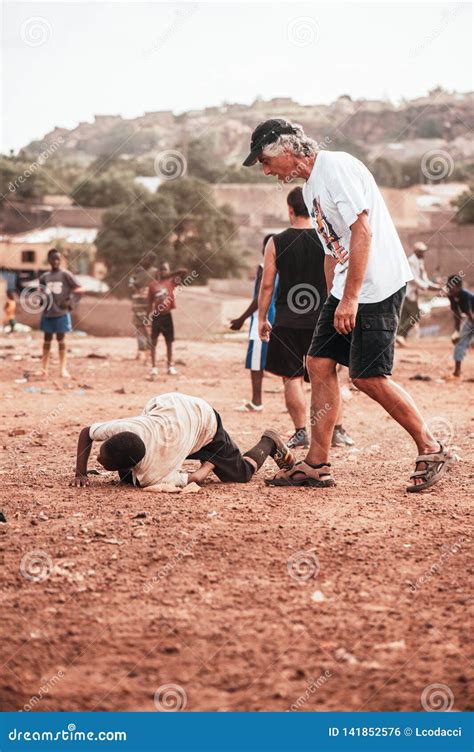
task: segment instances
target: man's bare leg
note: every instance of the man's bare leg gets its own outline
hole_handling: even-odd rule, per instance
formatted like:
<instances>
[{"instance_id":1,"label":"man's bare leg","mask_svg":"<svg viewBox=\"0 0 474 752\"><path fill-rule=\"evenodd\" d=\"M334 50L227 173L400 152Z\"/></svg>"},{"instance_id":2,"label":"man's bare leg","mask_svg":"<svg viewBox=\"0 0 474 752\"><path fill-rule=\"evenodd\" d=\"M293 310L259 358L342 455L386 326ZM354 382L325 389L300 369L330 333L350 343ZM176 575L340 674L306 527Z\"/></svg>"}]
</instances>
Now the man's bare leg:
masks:
<instances>
[{"instance_id":1,"label":"man's bare leg","mask_svg":"<svg viewBox=\"0 0 474 752\"><path fill-rule=\"evenodd\" d=\"M417 447L419 454L427 454L439 452L439 444L427 427L413 399L409 393L389 377L385 376L354 379L354 383L358 389L362 391L381 405L412 437ZM424 482L420 479L414 479L415 484Z\"/></svg>"},{"instance_id":2,"label":"man's bare leg","mask_svg":"<svg viewBox=\"0 0 474 752\"><path fill-rule=\"evenodd\" d=\"M314 357L307 357L307 367L311 381L311 441L309 450L305 460L309 465L318 465L328 462L332 437L337 418L341 408L341 398L336 368L337 364L333 359Z\"/></svg>"},{"instance_id":3,"label":"man's bare leg","mask_svg":"<svg viewBox=\"0 0 474 752\"><path fill-rule=\"evenodd\" d=\"M306 408L305 397L303 389L303 377L291 378L283 377L285 403L296 430L303 429L306 425Z\"/></svg>"}]
</instances>

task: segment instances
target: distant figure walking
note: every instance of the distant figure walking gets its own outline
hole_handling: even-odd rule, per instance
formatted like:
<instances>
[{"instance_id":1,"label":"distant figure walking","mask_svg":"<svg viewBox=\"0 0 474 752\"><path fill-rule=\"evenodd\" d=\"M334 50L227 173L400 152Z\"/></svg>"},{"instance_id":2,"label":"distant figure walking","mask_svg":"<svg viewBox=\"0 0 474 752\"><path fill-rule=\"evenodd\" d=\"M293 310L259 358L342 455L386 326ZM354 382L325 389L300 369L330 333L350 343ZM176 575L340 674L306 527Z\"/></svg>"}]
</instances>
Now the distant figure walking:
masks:
<instances>
[{"instance_id":1,"label":"distant figure walking","mask_svg":"<svg viewBox=\"0 0 474 752\"><path fill-rule=\"evenodd\" d=\"M426 271L424 262L425 256L429 249L423 242L416 242L413 247L413 253L407 258L413 275L413 279L407 282L406 294L402 306L396 341L398 345L405 346L406 342L406 338L411 330L419 320L420 316L419 299L419 292L425 290L441 291L442 287L433 281L430 280Z\"/></svg>"}]
</instances>

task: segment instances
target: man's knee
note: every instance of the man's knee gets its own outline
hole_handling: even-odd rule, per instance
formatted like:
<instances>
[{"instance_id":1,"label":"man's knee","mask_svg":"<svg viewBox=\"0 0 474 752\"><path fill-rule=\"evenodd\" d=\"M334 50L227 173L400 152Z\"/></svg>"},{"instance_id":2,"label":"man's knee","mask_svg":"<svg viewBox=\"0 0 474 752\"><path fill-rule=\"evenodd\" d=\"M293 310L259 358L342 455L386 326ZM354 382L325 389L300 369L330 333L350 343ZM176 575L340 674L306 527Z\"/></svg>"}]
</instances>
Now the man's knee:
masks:
<instances>
[{"instance_id":1,"label":"man's knee","mask_svg":"<svg viewBox=\"0 0 474 752\"><path fill-rule=\"evenodd\" d=\"M323 358L308 356L306 362L306 366L311 380L316 379L324 379L336 374L337 362L328 358Z\"/></svg>"},{"instance_id":2,"label":"man's knee","mask_svg":"<svg viewBox=\"0 0 474 752\"><path fill-rule=\"evenodd\" d=\"M363 392L367 394L373 394L377 392L381 387L383 387L387 377L381 376L373 376L375 377L359 378L353 378L352 382L356 388Z\"/></svg>"}]
</instances>

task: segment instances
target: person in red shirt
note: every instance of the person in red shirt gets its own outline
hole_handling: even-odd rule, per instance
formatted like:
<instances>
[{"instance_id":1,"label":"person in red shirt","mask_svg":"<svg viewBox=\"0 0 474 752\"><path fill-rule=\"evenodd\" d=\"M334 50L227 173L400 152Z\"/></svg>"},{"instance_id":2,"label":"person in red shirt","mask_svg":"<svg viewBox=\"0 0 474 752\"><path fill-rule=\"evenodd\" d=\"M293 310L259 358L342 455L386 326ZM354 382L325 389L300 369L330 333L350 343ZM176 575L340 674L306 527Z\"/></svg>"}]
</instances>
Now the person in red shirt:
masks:
<instances>
[{"instance_id":1,"label":"person in red shirt","mask_svg":"<svg viewBox=\"0 0 474 752\"><path fill-rule=\"evenodd\" d=\"M156 348L159 335L163 334L166 343L167 357L167 374L176 375L177 371L173 364L173 358L172 351L174 339L174 326L171 312L176 306L174 291L177 286L183 283L183 278L187 272L186 268L171 272L169 262L161 262L158 270L157 279L150 282L148 290L148 312L151 322L151 357L152 365L150 375L153 380L159 372L156 366Z\"/></svg>"}]
</instances>

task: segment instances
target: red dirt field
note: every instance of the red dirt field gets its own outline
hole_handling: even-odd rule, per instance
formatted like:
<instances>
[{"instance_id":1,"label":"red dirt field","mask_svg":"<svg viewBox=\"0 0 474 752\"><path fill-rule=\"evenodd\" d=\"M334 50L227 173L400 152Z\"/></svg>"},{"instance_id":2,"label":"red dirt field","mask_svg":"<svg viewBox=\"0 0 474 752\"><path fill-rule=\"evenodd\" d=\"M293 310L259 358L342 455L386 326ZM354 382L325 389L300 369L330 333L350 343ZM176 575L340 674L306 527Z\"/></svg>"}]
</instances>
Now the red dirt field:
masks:
<instances>
[{"instance_id":1,"label":"red dirt field","mask_svg":"<svg viewBox=\"0 0 474 752\"><path fill-rule=\"evenodd\" d=\"M470 672L468 599L470 507L474 426L468 399L474 373L474 356L467 358L463 383L444 383L438 379L450 370L452 348L448 341L423 340L397 352L396 378L411 391L430 425L453 444L462 461L433 489L417 495L404 492L416 452L408 437L379 407L355 391L346 405L344 423L356 441L358 451L334 450L333 465L338 486L330 490L271 489L262 480L274 471L271 459L249 485L208 484L195 494L152 494L115 485L112 474L92 477L90 489L70 488L77 436L81 427L97 420L136 414L153 393L177 390L207 398L223 416L224 424L243 449L250 447L263 428L275 426L288 436L291 428L277 378L265 379L265 413L254 415L234 412L235 405L248 394L248 374L243 370L244 340L220 337L204 342L176 342L180 375L147 382L145 367L135 361L133 340L69 337L71 382L59 383L54 362L50 381L14 382L39 365L40 336L32 338L4 336L0 341L2 437L1 504L7 523L0 523L1 599L1 641L0 706L2 710L71 711L153 711L167 705L192 711L384 711L473 708L467 691ZM431 381L408 381L415 374L430 375Z\"/></svg>"}]
</instances>

